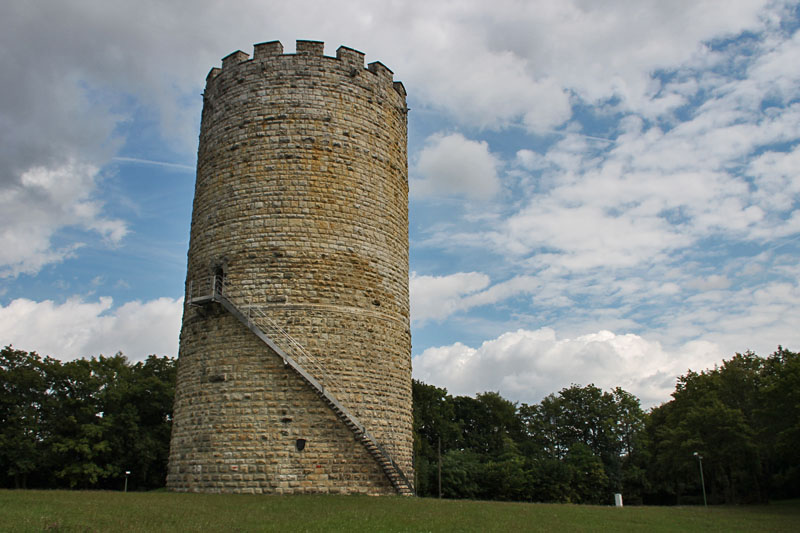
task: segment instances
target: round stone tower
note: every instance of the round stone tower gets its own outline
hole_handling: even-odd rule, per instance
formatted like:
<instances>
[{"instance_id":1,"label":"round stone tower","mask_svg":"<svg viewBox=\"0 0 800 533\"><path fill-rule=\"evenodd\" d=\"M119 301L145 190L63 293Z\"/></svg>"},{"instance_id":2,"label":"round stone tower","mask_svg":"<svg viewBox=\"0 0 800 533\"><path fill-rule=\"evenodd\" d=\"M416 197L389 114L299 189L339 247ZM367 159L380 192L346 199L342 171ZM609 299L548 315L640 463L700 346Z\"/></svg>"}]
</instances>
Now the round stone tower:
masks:
<instances>
[{"instance_id":1,"label":"round stone tower","mask_svg":"<svg viewBox=\"0 0 800 533\"><path fill-rule=\"evenodd\" d=\"M207 77L201 127L167 486L176 491L297 493L310 492L389 494L412 494L412 416L408 273L408 199L406 105L404 86L378 61L365 66L363 53L341 46L334 57L324 57L322 42L298 41L295 54L285 54L279 41L256 45L252 59L240 50L228 56Z\"/></svg>"}]
</instances>

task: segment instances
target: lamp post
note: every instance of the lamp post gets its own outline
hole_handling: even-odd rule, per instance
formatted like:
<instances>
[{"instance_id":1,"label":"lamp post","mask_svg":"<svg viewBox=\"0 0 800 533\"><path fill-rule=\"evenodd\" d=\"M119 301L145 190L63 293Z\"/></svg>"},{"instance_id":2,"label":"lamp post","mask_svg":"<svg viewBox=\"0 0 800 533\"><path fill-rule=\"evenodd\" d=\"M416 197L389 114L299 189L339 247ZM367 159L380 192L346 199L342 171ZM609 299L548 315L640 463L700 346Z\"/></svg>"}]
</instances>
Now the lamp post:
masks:
<instances>
[{"instance_id":1,"label":"lamp post","mask_svg":"<svg viewBox=\"0 0 800 533\"><path fill-rule=\"evenodd\" d=\"M703 457L696 451L692 454L699 460L699 465L701 481L704 502L704 506L707 507L707 503L706 492L705 488L703 471L702 462Z\"/></svg>"},{"instance_id":2,"label":"lamp post","mask_svg":"<svg viewBox=\"0 0 800 533\"><path fill-rule=\"evenodd\" d=\"M124 492L127 492L128 480L128 476L130 475L130 471L125 471L125 477Z\"/></svg>"},{"instance_id":3,"label":"lamp post","mask_svg":"<svg viewBox=\"0 0 800 533\"><path fill-rule=\"evenodd\" d=\"M441 476L442 470L441 447L441 438L439 435L438 440L438 496L440 500L442 497L442 485Z\"/></svg>"}]
</instances>

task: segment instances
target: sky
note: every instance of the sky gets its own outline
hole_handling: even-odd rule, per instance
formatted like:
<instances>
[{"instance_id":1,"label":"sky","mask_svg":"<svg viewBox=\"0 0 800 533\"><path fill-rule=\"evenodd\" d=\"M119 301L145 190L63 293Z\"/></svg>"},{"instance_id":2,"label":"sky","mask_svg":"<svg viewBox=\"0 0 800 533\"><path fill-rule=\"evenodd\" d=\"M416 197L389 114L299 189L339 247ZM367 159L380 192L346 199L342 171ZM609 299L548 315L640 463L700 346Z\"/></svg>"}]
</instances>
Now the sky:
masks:
<instances>
[{"instance_id":1,"label":"sky","mask_svg":"<svg viewBox=\"0 0 800 533\"><path fill-rule=\"evenodd\" d=\"M800 8L797 1L722 0L498 0L230 1L4 0L0 12L0 343L66 360L122 352L134 362L151 354L177 356L204 77L229 53L276 39L292 54L297 38L324 41L326 56L345 44L388 66L408 91L411 304L413 376L459 395L496 390L511 401L533 403L572 384L622 388L637 395L646 408L669 400L679 374L709 368L747 349L766 356L779 346L800 350Z\"/></svg>"}]
</instances>

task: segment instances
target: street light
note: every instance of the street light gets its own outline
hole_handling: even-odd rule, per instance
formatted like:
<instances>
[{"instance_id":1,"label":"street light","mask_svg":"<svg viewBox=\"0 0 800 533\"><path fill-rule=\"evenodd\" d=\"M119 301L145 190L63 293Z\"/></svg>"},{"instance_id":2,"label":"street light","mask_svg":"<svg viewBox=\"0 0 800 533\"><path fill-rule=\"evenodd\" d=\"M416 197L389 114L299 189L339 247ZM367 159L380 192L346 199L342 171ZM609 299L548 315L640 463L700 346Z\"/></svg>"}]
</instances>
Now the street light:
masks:
<instances>
[{"instance_id":1,"label":"street light","mask_svg":"<svg viewBox=\"0 0 800 533\"><path fill-rule=\"evenodd\" d=\"M704 502L704 506L707 507L706 491L705 488L703 471L702 462L703 457L696 451L692 454L699 460L699 465L701 481Z\"/></svg>"},{"instance_id":2,"label":"street light","mask_svg":"<svg viewBox=\"0 0 800 533\"><path fill-rule=\"evenodd\" d=\"M124 492L127 492L128 480L128 476L130 475L130 471L125 471L125 479Z\"/></svg>"}]
</instances>

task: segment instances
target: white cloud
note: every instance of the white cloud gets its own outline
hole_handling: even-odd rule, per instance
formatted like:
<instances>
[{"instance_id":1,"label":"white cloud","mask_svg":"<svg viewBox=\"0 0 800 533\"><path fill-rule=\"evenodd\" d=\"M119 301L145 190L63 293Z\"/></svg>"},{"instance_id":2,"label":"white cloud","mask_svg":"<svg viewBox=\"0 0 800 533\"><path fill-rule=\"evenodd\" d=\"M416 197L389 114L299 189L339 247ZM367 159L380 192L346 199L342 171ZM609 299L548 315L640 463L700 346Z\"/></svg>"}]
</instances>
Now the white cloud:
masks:
<instances>
[{"instance_id":1,"label":"white cloud","mask_svg":"<svg viewBox=\"0 0 800 533\"><path fill-rule=\"evenodd\" d=\"M706 278L701 278L690 280L687 284L688 287L702 291L710 291L723 289L727 289L731 284L730 280L726 277L727 276L715 274L709 276Z\"/></svg>"},{"instance_id":2,"label":"white cloud","mask_svg":"<svg viewBox=\"0 0 800 533\"><path fill-rule=\"evenodd\" d=\"M522 295L536 294L536 298L547 299L557 298L561 295L554 295L534 276L518 276L492 285L489 275L477 272L459 273L443 276L429 276L419 275L413 272L410 279L411 318L416 325L421 325L430 320L441 321L457 313L467 311L475 307L494 304Z\"/></svg>"},{"instance_id":3,"label":"white cloud","mask_svg":"<svg viewBox=\"0 0 800 533\"><path fill-rule=\"evenodd\" d=\"M466 309L477 306L497 303L519 295L543 292L542 282L534 276L516 276L508 280L493 285L484 289L479 292L466 296L462 302L463 309Z\"/></svg>"},{"instance_id":4,"label":"white cloud","mask_svg":"<svg viewBox=\"0 0 800 533\"><path fill-rule=\"evenodd\" d=\"M677 108L687 100L678 90L661 92L650 76L654 71L673 69L688 61L708 62L713 55L703 43L716 37L733 35L747 29L757 31L765 25L762 9L768 4L765 0L743 0L721 13L715 1L670 2L642 1L634 4L622 1L597 4L578 1L551 2L544 0L524 3L502 0L489 4L475 0L456 3L404 2L401 19L405 27L391 25L392 17L400 14L388 9L374 18L384 20L386 36L408 44L400 50L402 73L428 106L445 111L462 123L484 127L501 128L515 122L535 132L544 132L565 122L571 115L570 93L594 105L616 97L620 108L652 116Z\"/></svg>"},{"instance_id":5,"label":"white cloud","mask_svg":"<svg viewBox=\"0 0 800 533\"><path fill-rule=\"evenodd\" d=\"M412 320L419 323L429 320L441 320L464 308L463 300L466 295L473 294L489 286L490 280L487 275L475 272L468 273L458 273L445 276L422 276L412 273L410 279L410 295Z\"/></svg>"},{"instance_id":6,"label":"white cloud","mask_svg":"<svg viewBox=\"0 0 800 533\"><path fill-rule=\"evenodd\" d=\"M795 317L800 316L800 270L795 266L781 276L787 278L751 285L724 287L726 280L712 276L706 281L719 286L715 287L701 287L698 292L684 294L685 298L681 305L664 308L660 318L663 328L650 330L649 335L666 343L673 343L701 337L717 344L730 354L751 349L762 356L771 353L780 344L792 350L800 345L800 330L797 326Z\"/></svg>"},{"instance_id":7,"label":"white cloud","mask_svg":"<svg viewBox=\"0 0 800 533\"><path fill-rule=\"evenodd\" d=\"M6 306L0 306L0 342L4 345L12 344L19 349L33 351L64 360L103 354L109 356L121 351L132 360L140 360L151 354L177 356L183 299L160 298L146 302L132 301L112 310L112 298L102 297L95 301L85 301L76 297L61 304L48 300L38 302L22 298L13 300Z\"/></svg>"},{"instance_id":8,"label":"white cloud","mask_svg":"<svg viewBox=\"0 0 800 533\"><path fill-rule=\"evenodd\" d=\"M606 330L569 339L558 339L554 330L544 328L534 331L522 329L505 333L475 349L460 343L427 349L413 359L414 378L446 388L453 395L468 395L488 391L497 391L510 400L532 403L573 384L585 385L592 383L606 390L619 386L639 397L644 406L652 406L668 400L678 377L689 369L702 370L733 355L722 352L718 346L707 342L691 342L670 351L665 350L660 344L632 334L618 335Z\"/></svg>"},{"instance_id":9,"label":"white cloud","mask_svg":"<svg viewBox=\"0 0 800 533\"><path fill-rule=\"evenodd\" d=\"M527 255L538 250L544 250L536 255L537 263L551 267L560 266L572 272L604 266L610 268L634 266L648 260L657 260L664 252L687 245L691 242L659 217L648 214L623 216L609 212L601 205L582 205L576 206L545 199L540 202L534 201L526 208L508 219L504 229L505 242L499 241L510 251ZM553 254L547 250L560 251Z\"/></svg>"},{"instance_id":10,"label":"white cloud","mask_svg":"<svg viewBox=\"0 0 800 533\"><path fill-rule=\"evenodd\" d=\"M772 151L766 152L753 159L749 164L747 170L748 174L756 179L756 195L759 203L767 209L783 212L791 210L800 195L800 181L797 170L800 166L800 144L790 152L778 152Z\"/></svg>"},{"instance_id":11,"label":"white cloud","mask_svg":"<svg viewBox=\"0 0 800 533\"><path fill-rule=\"evenodd\" d=\"M800 212L797 208L798 181L792 171L798 153L796 145L790 152L779 152L777 147L800 140L800 105L794 103L778 111L764 105L777 98L786 103L800 97L797 72L778 74L779 61L800 55L800 35L780 42L769 32L751 46L751 54L741 57L738 49L716 52L716 64L739 61L738 70L703 79L704 65L693 60L683 65L673 81L650 80L666 91L674 90L702 102L682 122L667 114L662 123L631 114L621 119L610 143L576 133L567 133L542 154L526 148L516 151L516 172L529 171L532 177L519 180L525 187L518 196L521 207L503 219L475 231L461 230L431 236L426 243L493 249L519 264L523 260L535 268L561 269L565 274L595 269L643 268L681 256L704 239L719 238L762 243L800 231ZM770 74L781 78L777 90L770 81ZM670 10L666 19L681 18ZM702 86L687 82L702 78ZM742 162L755 157L744 169ZM663 8L650 6L654 13Z\"/></svg>"},{"instance_id":12,"label":"white cloud","mask_svg":"<svg viewBox=\"0 0 800 533\"><path fill-rule=\"evenodd\" d=\"M58 262L73 255L82 244L74 241L60 248L54 248L53 241L56 232L65 227L77 227L94 233L110 244L118 244L128 231L124 221L113 218L109 218L102 213L102 203L91 196L98 179L98 169L93 166L72 161L56 168L34 167L23 173L15 186L0 190L0 268L0 277L15 276L21 273L35 274L46 264Z\"/></svg>"},{"instance_id":13,"label":"white cloud","mask_svg":"<svg viewBox=\"0 0 800 533\"><path fill-rule=\"evenodd\" d=\"M792 349L800 344L800 335L795 318L800 312L800 271L791 254L773 257L772 251L753 259L743 258L733 261L719 272L702 274L688 265L677 267L657 265L649 269L624 269L614 273L600 268L585 273L573 272L568 276L555 269L545 269L532 276L519 275L497 283L491 283L489 277L481 274L479 285L456 284L461 276L421 277L427 283L411 290L428 305L421 317L412 309L412 317L417 327L425 326L425 319L443 320L455 314L460 322L485 331L498 331L492 321L481 321L480 313L466 314L477 307L516 301L507 323L526 328L533 324L549 324L571 338L583 339L586 331L609 329L637 333L658 344L664 353L679 354L699 342L713 343L717 354L727 358L738 352L752 350L762 355L770 354L779 344ZM462 358L472 353L473 348L454 345L436 349L428 355L442 358L454 351ZM530 306L520 302L519 297L530 298ZM483 373L477 372L475 379L482 380Z\"/></svg>"},{"instance_id":14,"label":"white cloud","mask_svg":"<svg viewBox=\"0 0 800 533\"><path fill-rule=\"evenodd\" d=\"M416 197L437 196L463 196L473 200L490 199L498 193L501 187L497 171L501 161L490 152L486 142L469 140L459 133L447 134L438 133L431 136L426 140L426 144L420 153L415 169L421 178L411 180L410 187L412 195Z\"/></svg>"},{"instance_id":15,"label":"white cloud","mask_svg":"<svg viewBox=\"0 0 800 533\"><path fill-rule=\"evenodd\" d=\"M660 94L650 77L651 73L661 69L669 69L693 59L700 60L710 52L700 43L719 36L735 34L745 29L758 30L763 24L761 11L767 4L766 0L743 1L722 11L714 1L660 2L656 0L647 0L634 3L622 1L597 3L585 2L529 2L524 5L514 2L496 2L484 7L492 14L474 12L466 17L475 23L483 17L488 18L490 28L477 32L473 39L485 38L489 49L498 54L510 54L524 65L526 73L533 79L556 79L562 87L569 88L591 104L613 97L621 98L621 107L652 115L678 105L684 100L671 94Z\"/></svg>"},{"instance_id":16,"label":"white cloud","mask_svg":"<svg viewBox=\"0 0 800 533\"><path fill-rule=\"evenodd\" d=\"M546 167L546 163L541 155L531 150L525 149L520 149L516 154L515 163L520 166L528 170L538 170Z\"/></svg>"}]
</instances>

